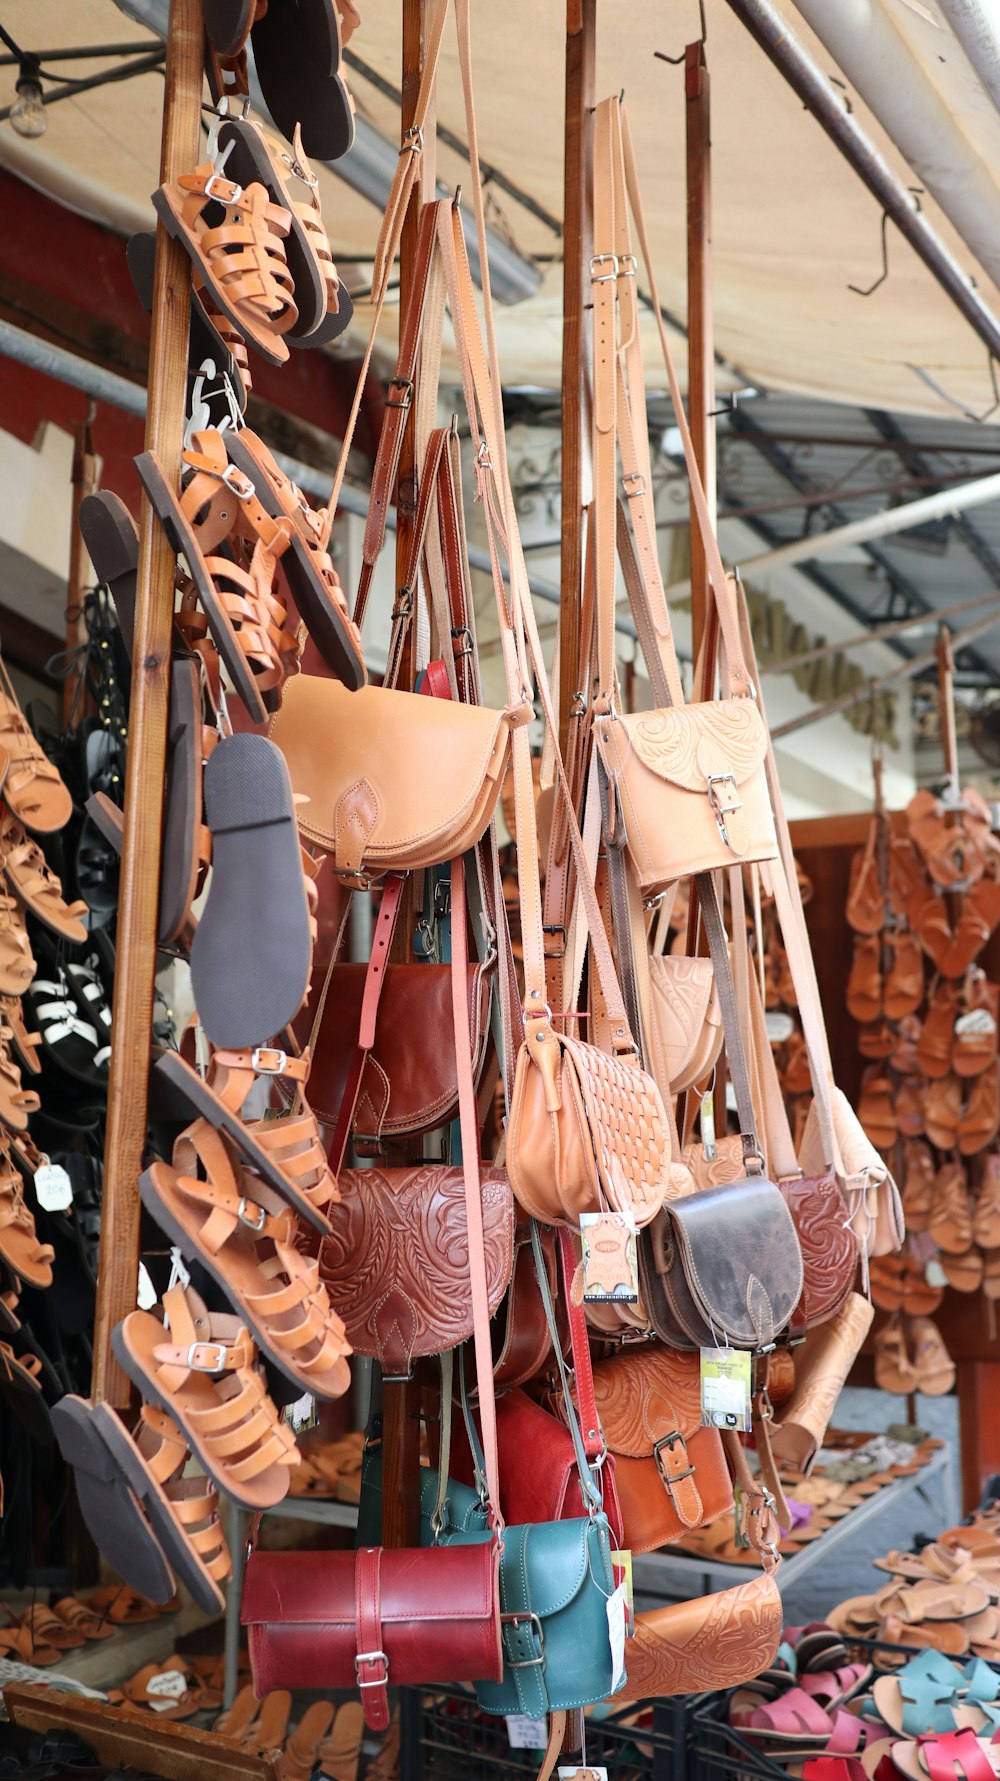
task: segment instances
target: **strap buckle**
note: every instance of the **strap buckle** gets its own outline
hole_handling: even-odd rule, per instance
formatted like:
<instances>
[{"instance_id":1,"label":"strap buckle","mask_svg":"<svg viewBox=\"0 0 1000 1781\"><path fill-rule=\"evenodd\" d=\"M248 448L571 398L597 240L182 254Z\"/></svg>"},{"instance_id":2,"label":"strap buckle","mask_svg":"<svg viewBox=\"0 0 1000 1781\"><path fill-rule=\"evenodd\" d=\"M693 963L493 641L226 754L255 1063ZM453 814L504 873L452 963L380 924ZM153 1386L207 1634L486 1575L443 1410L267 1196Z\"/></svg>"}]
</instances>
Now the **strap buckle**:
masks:
<instances>
[{"instance_id":1,"label":"strap buckle","mask_svg":"<svg viewBox=\"0 0 1000 1781\"><path fill-rule=\"evenodd\" d=\"M543 924L543 934L549 936L560 936L562 941L551 950L546 946L544 950L544 957L548 960L556 961L565 958L566 952L566 930L564 925L560 923L553 924Z\"/></svg>"},{"instance_id":2,"label":"strap buckle","mask_svg":"<svg viewBox=\"0 0 1000 1781\"><path fill-rule=\"evenodd\" d=\"M408 410L412 404L414 387L412 378L393 376L389 381L388 386L389 390L397 389L401 392L400 399L394 400L387 397L385 404L386 408L393 408L401 410Z\"/></svg>"},{"instance_id":3,"label":"strap buckle","mask_svg":"<svg viewBox=\"0 0 1000 1781\"><path fill-rule=\"evenodd\" d=\"M616 280L619 274L620 262L617 254L610 252L594 254L590 259L589 268L592 282L612 282ZM600 272L596 269L605 264L611 264L612 270L608 272Z\"/></svg>"},{"instance_id":4,"label":"strap buckle","mask_svg":"<svg viewBox=\"0 0 1000 1781\"><path fill-rule=\"evenodd\" d=\"M620 480L621 490L626 499L639 498L646 494L646 480L640 471L630 471L624 473Z\"/></svg>"},{"instance_id":5,"label":"strap buckle","mask_svg":"<svg viewBox=\"0 0 1000 1781\"><path fill-rule=\"evenodd\" d=\"M544 1645L544 1633L541 1619L535 1612L518 1612L500 1613L501 1623L510 1623L516 1632L523 1626L529 1626L533 1636L537 1638L538 1654L529 1658L518 1660L507 1656L506 1660L510 1668L545 1666Z\"/></svg>"},{"instance_id":6,"label":"strap buckle","mask_svg":"<svg viewBox=\"0 0 1000 1781\"><path fill-rule=\"evenodd\" d=\"M266 1209L244 1195L240 1197L237 1208L237 1217L240 1222L258 1234L264 1230L268 1217Z\"/></svg>"},{"instance_id":7,"label":"strap buckle","mask_svg":"<svg viewBox=\"0 0 1000 1781\"><path fill-rule=\"evenodd\" d=\"M228 463L224 471L218 472L219 478L224 484L239 500L246 502L253 498L256 492L255 485L248 476L233 463Z\"/></svg>"},{"instance_id":8,"label":"strap buckle","mask_svg":"<svg viewBox=\"0 0 1000 1781\"><path fill-rule=\"evenodd\" d=\"M283 1075L287 1071L288 1059L286 1051L277 1047L258 1046L251 1053L251 1066L256 1074Z\"/></svg>"},{"instance_id":9,"label":"strap buckle","mask_svg":"<svg viewBox=\"0 0 1000 1781\"><path fill-rule=\"evenodd\" d=\"M623 277L637 277L637 260L635 255L629 252L619 256L619 275Z\"/></svg>"},{"instance_id":10,"label":"strap buckle","mask_svg":"<svg viewBox=\"0 0 1000 1781\"><path fill-rule=\"evenodd\" d=\"M186 1356L186 1365L192 1370L217 1375L227 1370L228 1352L226 1345L220 1342L196 1342L189 1346ZM217 1357L210 1360L208 1356Z\"/></svg>"},{"instance_id":11,"label":"strap buckle","mask_svg":"<svg viewBox=\"0 0 1000 1781\"><path fill-rule=\"evenodd\" d=\"M686 1460L687 1456L686 1440L678 1429L674 1429L653 1444L653 1454L660 1477L669 1493L676 1484L693 1475L695 1471L694 1464L689 1464L681 1470L676 1472L667 1471L662 1458L662 1452L664 1448L672 1455L676 1443L680 1443Z\"/></svg>"},{"instance_id":12,"label":"strap buckle","mask_svg":"<svg viewBox=\"0 0 1000 1781\"><path fill-rule=\"evenodd\" d=\"M356 1686L360 1689L379 1687L385 1688L388 1684L389 1669L387 1656L382 1649L359 1653L355 1657ZM369 1663L376 1663L381 1664L384 1674L369 1680L362 1680L360 1673L361 1665Z\"/></svg>"},{"instance_id":13,"label":"strap buckle","mask_svg":"<svg viewBox=\"0 0 1000 1781\"><path fill-rule=\"evenodd\" d=\"M401 155L406 151L417 155L423 151L424 143L424 133L422 127L414 125L409 127L404 133L400 150Z\"/></svg>"},{"instance_id":14,"label":"strap buckle","mask_svg":"<svg viewBox=\"0 0 1000 1781\"><path fill-rule=\"evenodd\" d=\"M204 196L228 206L236 205L242 200L244 188L240 184L235 184L229 180L219 171L214 171L202 187ZM222 191L215 189L217 185L225 188L229 195L225 196Z\"/></svg>"},{"instance_id":15,"label":"strap buckle","mask_svg":"<svg viewBox=\"0 0 1000 1781\"><path fill-rule=\"evenodd\" d=\"M707 774L706 779L707 797L724 844L728 847L730 844L725 817L743 809L743 803L737 793L737 781L732 770L716 774ZM716 789L716 786L732 785L732 801L726 801Z\"/></svg>"}]
</instances>

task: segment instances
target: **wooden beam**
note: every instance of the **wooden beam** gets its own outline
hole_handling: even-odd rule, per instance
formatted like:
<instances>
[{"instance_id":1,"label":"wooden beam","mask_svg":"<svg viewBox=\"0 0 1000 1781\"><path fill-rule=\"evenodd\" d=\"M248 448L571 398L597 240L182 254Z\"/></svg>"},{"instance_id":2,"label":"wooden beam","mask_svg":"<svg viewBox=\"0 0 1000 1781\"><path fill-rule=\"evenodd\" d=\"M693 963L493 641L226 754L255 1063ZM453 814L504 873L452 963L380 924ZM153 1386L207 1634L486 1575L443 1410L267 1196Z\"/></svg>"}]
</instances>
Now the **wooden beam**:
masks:
<instances>
[{"instance_id":1,"label":"wooden beam","mask_svg":"<svg viewBox=\"0 0 1000 1781\"><path fill-rule=\"evenodd\" d=\"M716 510L716 459L714 334L712 309L710 84L702 40L685 46L685 102L687 207L688 387L688 415L695 453L714 525ZM692 501L690 513L691 535L692 639L694 661L705 637L708 603L706 560ZM705 668L714 670L714 623L710 630ZM703 696L711 696L710 687L704 684Z\"/></svg>"},{"instance_id":2,"label":"wooden beam","mask_svg":"<svg viewBox=\"0 0 1000 1781\"><path fill-rule=\"evenodd\" d=\"M111 1353L111 1330L135 1304L138 1274L140 1207L137 1185L144 1159L160 869L175 571L174 552L144 495L140 510L135 646L133 658L113 1013L114 1035L109 1080L100 1258L94 1337L93 1396L125 1409L131 1401L131 1385ZM168 482L178 487L185 415L191 276L187 254L159 222L157 232L145 447L156 452ZM203 24L200 0L171 0L165 66L160 181L176 180L199 159L202 86Z\"/></svg>"},{"instance_id":3,"label":"wooden beam","mask_svg":"<svg viewBox=\"0 0 1000 1781\"><path fill-rule=\"evenodd\" d=\"M593 245L590 195L595 85L596 0L566 0L563 273L561 534L560 578L559 741L564 759L567 755L580 647L580 619L583 579L583 510L590 497L590 358L589 263Z\"/></svg>"}]
</instances>

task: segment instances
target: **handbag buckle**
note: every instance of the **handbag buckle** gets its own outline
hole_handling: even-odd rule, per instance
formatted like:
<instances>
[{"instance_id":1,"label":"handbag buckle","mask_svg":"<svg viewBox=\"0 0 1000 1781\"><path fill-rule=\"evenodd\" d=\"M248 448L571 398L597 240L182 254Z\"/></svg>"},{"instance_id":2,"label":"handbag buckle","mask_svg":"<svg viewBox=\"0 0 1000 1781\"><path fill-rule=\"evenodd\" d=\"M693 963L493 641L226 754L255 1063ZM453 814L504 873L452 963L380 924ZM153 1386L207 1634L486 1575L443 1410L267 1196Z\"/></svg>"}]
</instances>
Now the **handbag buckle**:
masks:
<instances>
[{"instance_id":1,"label":"handbag buckle","mask_svg":"<svg viewBox=\"0 0 1000 1781\"><path fill-rule=\"evenodd\" d=\"M508 1657L506 1660L510 1668L545 1666L544 1647L544 1633L541 1619L535 1612L507 1612L500 1615L501 1624L510 1622L516 1631L523 1625L529 1625L538 1643L538 1655L526 1659L516 1660Z\"/></svg>"},{"instance_id":2,"label":"handbag buckle","mask_svg":"<svg viewBox=\"0 0 1000 1781\"><path fill-rule=\"evenodd\" d=\"M706 775L707 796L723 842L728 848L729 839L725 817L743 808L742 800L737 796L737 781L732 771ZM732 801L725 801L716 789L717 786L729 784L732 788Z\"/></svg>"},{"instance_id":3,"label":"handbag buckle","mask_svg":"<svg viewBox=\"0 0 1000 1781\"><path fill-rule=\"evenodd\" d=\"M611 282L616 280L619 274L619 260L617 255L612 252L594 254L590 260L589 270L592 282ZM609 263L613 270L604 272L596 270L601 266Z\"/></svg>"},{"instance_id":4,"label":"handbag buckle","mask_svg":"<svg viewBox=\"0 0 1000 1781\"><path fill-rule=\"evenodd\" d=\"M662 1459L662 1452L665 1447L672 1456L675 1443L680 1442L686 1460L687 1456L686 1443L682 1434L678 1429L674 1429L654 1443L653 1454L661 1479L669 1492L678 1483L693 1475L695 1471L694 1465L689 1464L680 1471L672 1472L667 1470Z\"/></svg>"},{"instance_id":5,"label":"handbag buckle","mask_svg":"<svg viewBox=\"0 0 1000 1781\"><path fill-rule=\"evenodd\" d=\"M387 1655L380 1649L367 1652L358 1653L355 1658L356 1685L360 1689L379 1687L385 1688L388 1684L389 1670ZM380 1663L383 1668L383 1674L370 1680L362 1680L360 1673L361 1665L369 1663Z\"/></svg>"}]
</instances>

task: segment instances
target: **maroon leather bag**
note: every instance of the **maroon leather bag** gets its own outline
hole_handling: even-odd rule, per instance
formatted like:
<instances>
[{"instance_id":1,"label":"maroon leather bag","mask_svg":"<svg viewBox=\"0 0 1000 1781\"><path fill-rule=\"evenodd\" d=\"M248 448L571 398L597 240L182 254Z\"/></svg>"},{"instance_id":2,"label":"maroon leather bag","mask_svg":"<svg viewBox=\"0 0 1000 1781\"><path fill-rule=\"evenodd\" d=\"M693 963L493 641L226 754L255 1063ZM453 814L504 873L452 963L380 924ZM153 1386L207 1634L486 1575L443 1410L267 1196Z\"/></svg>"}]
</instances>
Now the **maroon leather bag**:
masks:
<instances>
[{"instance_id":1,"label":"maroon leather bag","mask_svg":"<svg viewBox=\"0 0 1000 1781\"><path fill-rule=\"evenodd\" d=\"M827 1322L841 1310L853 1289L858 1263L858 1240L847 1223L848 1208L834 1175L779 1179L778 1186L791 1213L803 1257L803 1290L789 1327L796 1334Z\"/></svg>"},{"instance_id":2,"label":"maroon leather bag","mask_svg":"<svg viewBox=\"0 0 1000 1781\"><path fill-rule=\"evenodd\" d=\"M367 1726L382 1731L389 1725L388 1686L501 1679L502 1661L498 1586L499 1546L496 1539L477 1544L394 1550L366 1547L354 1552L263 1552L254 1550L255 1523L245 1575L240 1619L247 1630L253 1688L258 1698L273 1688L360 1689Z\"/></svg>"}]
</instances>

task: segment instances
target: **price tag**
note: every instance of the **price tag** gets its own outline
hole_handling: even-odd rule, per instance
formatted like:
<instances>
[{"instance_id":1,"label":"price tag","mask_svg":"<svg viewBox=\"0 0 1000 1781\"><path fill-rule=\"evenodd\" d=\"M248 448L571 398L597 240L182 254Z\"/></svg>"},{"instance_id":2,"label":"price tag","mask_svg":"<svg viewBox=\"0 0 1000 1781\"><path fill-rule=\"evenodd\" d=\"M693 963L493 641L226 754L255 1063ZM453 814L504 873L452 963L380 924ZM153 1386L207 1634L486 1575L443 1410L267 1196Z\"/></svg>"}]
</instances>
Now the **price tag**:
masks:
<instances>
[{"instance_id":1,"label":"price tag","mask_svg":"<svg viewBox=\"0 0 1000 1781\"><path fill-rule=\"evenodd\" d=\"M612 1688L616 1688L625 1676L624 1651L625 1647L627 1611L625 1582L621 1582L617 1587L608 1600L606 1605L611 1649L613 1677Z\"/></svg>"},{"instance_id":2,"label":"price tag","mask_svg":"<svg viewBox=\"0 0 1000 1781\"><path fill-rule=\"evenodd\" d=\"M752 1426L751 1403L752 1394L751 1375L751 1356L749 1352L727 1348L723 1349L703 1348L700 1352L700 1368L702 1425L722 1430L748 1431Z\"/></svg>"},{"instance_id":3,"label":"price tag","mask_svg":"<svg viewBox=\"0 0 1000 1781\"><path fill-rule=\"evenodd\" d=\"M187 1679L183 1673L175 1669L171 1669L154 1674L147 1683L147 1693L152 1696L162 1698L164 1706L169 1706L186 1695L188 1688Z\"/></svg>"},{"instance_id":4,"label":"price tag","mask_svg":"<svg viewBox=\"0 0 1000 1781\"><path fill-rule=\"evenodd\" d=\"M702 1096L699 1113L701 1139L706 1159L713 1160L716 1154L716 1133L714 1113L714 1095L710 1089Z\"/></svg>"},{"instance_id":5,"label":"price tag","mask_svg":"<svg viewBox=\"0 0 1000 1781\"><path fill-rule=\"evenodd\" d=\"M545 1750L548 1740L547 1722L544 1718L533 1719L523 1715L506 1715L509 1744L512 1749L530 1749Z\"/></svg>"},{"instance_id":6,"label":"price tag","mask_svg":"<svg viewBox=\"0 0 1000 1781\"><path fill-rule=\"evenodd\" d=\"M606 1766L558 1766L557 1774L561 1781L608 1781L608 1772Z\"/></svg>"},{"instance_id":7,"label":"price tag","mask_svg":"<svg viewBox=\"0 0 1000 1781\"><path fill-rule=\"evenodd\" d=\"M138 1274L137 1303L138 1307L143 1310L152 1310L157 1302L157 1294L151 1278L145 1263L140 1261Z\"/></svg>"},{"instance_id":8,"label":"price tag","mask_svg":"<svg viewBox=\"0 0 1000 1781\"><path fill-rule=\"evenodd\" d=\"M779 1009L766 1011L765 1018L765 1024L767 1036L771 1045L775 1046L786 1042L795 1030L795 1023L793 1017L786 1011Z\"/></svg>"},{"instance_id":9,"label":"price tag","mask_svg":"<svg viewBox=\"0 0 1000 1781\"><path fill-rule=\"evenodd\" d=\"M992 1036L996 1031L996 1023L987 1008L976 1008L960 1015L955 1022L954 1031L956 1036Z\"/></svg>"},{"instance_id":10,"label":"price tag","mask_svg":"<svg viewBox=\"0 0 1000 1781\"><path fill-rule=\"evenodd\" d=\"M580 1220L582 1243L583 1296L584 1302L634 1302L638 1300L638 1275L635 1221L630 1213L610 1212L582 1214Z\"/></svg>"},{"instance_id":11,"label":"price tag","mask_svg":"<svg viewBox=\"0 0 1000 1781\"><path fill-rule=\"evenodd\" d=\"M33 1179L34 1188L39 1204L45 1211L60 1212L68 1210L72 1205L72 1184L68 1173L63 1166L47 1162L36 1169Z\"/></svg>"},{"instance_id":12,"label":"price tag","mask_svg":"<svg viewBox=\"0 0 1000 1781\"><path fill-rule=\"evenodd\" d=\"M299 1433L318 1426L318 1415L315 1398L307 1393L284 1408L284 1419L295 1433Z\"/></svg>"}]
</instances>

